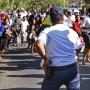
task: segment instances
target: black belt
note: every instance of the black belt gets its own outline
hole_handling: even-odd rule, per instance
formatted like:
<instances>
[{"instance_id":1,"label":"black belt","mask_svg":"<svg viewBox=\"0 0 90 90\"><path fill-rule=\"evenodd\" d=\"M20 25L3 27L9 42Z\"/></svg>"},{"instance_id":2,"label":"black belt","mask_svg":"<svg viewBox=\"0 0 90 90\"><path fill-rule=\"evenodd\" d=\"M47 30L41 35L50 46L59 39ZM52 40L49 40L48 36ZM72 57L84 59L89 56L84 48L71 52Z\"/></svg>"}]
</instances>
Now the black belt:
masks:
<instances>
[{"instance_id":1,"label":"black belt","mask_svg":"<svg viewBox=\"0 0 90 90\"><path fill-rule=\"evenodd\" d=\"M56 71L60 71L67 70L77 67L77 63L75 63L65 66L52 66L52 69Z\"/></svg>"}]
</instances>

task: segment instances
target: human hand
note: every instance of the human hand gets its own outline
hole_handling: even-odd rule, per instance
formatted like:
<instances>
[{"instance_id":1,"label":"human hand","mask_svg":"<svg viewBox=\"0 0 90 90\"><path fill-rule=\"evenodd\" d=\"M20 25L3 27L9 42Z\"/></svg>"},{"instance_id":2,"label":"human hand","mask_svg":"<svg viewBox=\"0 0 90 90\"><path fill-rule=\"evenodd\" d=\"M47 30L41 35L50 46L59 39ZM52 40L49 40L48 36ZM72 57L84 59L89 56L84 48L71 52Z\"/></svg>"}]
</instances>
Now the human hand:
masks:
<instances>
[{"instance_id":1,"label":"human hand","mask_svg":"<svg viewBox=\"0 0 90 90\"><path fill-rule=\"evenodd\" d=\"M43 64L43 68L45 72L46 73L47 73L49 68L49 61L47 60L46 61L45 60Z\"/></svg>"}]
</instances>

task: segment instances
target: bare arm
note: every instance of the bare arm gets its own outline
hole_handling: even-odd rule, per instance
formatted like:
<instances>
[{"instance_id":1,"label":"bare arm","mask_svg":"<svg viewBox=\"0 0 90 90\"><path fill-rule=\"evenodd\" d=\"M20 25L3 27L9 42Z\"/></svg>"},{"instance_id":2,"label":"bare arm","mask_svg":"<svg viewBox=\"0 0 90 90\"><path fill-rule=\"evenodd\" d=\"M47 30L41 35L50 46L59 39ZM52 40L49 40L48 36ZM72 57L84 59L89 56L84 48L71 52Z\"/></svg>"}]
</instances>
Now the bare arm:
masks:
<instances>
[{"instance_id":1,"label":"bare arm","mask_svg":"<svg viewBox=\"0 0 90 90\"><path fill-rule=\"evenodd\" d=\"M41 40L37 40L36 43L36 47L38 48L38 52L40 56L41 56L44 61L44 66L47 67L49 66L48 59L46 54L45 45L43 41Z\"/></svg>"}]
</instances>

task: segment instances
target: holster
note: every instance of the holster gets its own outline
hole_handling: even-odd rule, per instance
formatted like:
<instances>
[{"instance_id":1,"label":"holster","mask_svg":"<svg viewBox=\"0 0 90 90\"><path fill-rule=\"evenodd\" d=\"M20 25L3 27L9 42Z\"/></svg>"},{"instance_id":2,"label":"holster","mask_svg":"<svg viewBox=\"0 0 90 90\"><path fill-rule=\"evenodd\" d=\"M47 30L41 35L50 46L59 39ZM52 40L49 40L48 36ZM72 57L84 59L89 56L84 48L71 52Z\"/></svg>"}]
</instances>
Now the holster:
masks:
<instances>
[{"instance_id":1,"label":"holster","mask_svg":"<svg viewBox=\"0 0 90 90\"><path fill-rule=\"evenodd\" d=\"M53 68L52 67L48 67L46 70L44 67L45 74L45 78L51 78L53 74Z\"/></svg>"}]
</instances>

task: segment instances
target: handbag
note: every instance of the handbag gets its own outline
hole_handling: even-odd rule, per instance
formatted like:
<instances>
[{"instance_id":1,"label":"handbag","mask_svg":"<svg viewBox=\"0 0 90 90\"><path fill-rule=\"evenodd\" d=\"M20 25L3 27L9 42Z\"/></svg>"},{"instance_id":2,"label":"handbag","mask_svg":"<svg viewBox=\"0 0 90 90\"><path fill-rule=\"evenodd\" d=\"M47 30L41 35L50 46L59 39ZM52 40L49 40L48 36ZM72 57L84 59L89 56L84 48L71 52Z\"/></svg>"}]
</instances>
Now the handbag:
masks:
<instances>
[{"instance_id":1,"label":"handbag","mask_svg":"<svg viewBox=\"0 0 90 90\"><path fill-rule=\"evenodd\" d=\"M6 29L5 32L6 36L11 37L12 33L10 30Z\"/></svg>"}]
</instances>

